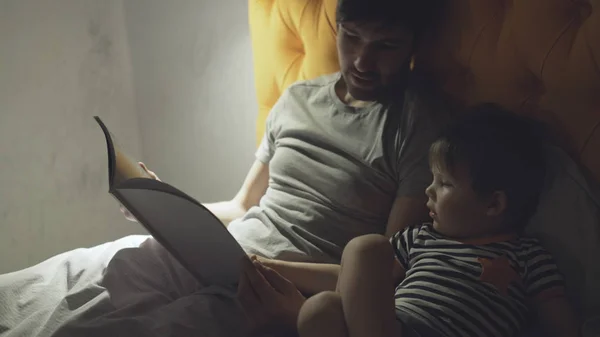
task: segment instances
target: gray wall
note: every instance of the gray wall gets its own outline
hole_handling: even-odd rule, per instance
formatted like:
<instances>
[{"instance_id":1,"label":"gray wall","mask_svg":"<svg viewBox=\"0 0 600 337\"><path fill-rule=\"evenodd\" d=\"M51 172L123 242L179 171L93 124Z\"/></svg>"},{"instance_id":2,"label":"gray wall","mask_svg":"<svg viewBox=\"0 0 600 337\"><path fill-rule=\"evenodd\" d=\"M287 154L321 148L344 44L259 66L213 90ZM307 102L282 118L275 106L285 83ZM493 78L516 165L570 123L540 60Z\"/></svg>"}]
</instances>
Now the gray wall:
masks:
<instances>
[{"instance_id":1,"label":"gray wall","mask_svg":"<svg viewBox=\"0 0 600 337\"><path fill-rule=\"evenodd\" d=\"M113 200L107 194L107 168L106 151L102 135L92 118L95 113L103 116L125 146L135 155L141 152L132 83L130 61L126 38L122 3L118 1L71 0L45 1L1 0L0 6L0 273L21 268L68 249L95 244L125 235L137 229L123 221Z\"/></svg>"},{"instance_id":2,"label":"gray wall","mask_svg":"<svg viewBox=\"0 0 600 337\"><path fill-rule=\"evenodd\" d=\"M204 202L230 198L237 189L251 162L254 149L254 122L256 114L246 0L195 1L125 0L57 0L52 2L31 0L0 0L0 160L0 273L22 268L69 249L94 245L133 233L145 233L140 227L123 219L114 200L107 193L107 174L105 144L101 133L91 118L96 114L102 116L123 147L136 158L142 159L164 179Z\"/></svg>"},{"instance_id":3,"label":"gray wall","mask_svg":"<svg viewBox=\"0 0 600 337\"><path fill-rule=\"evenodd\" d=\"M125 0L126 23L131 49L134 78L143 149L143 159L158 176L203 202L217 201L233 197L251 164L255 148L255 123L257 107L253 80L252 59L247 16L247 0Z\"/></svg>"}]
</instances>

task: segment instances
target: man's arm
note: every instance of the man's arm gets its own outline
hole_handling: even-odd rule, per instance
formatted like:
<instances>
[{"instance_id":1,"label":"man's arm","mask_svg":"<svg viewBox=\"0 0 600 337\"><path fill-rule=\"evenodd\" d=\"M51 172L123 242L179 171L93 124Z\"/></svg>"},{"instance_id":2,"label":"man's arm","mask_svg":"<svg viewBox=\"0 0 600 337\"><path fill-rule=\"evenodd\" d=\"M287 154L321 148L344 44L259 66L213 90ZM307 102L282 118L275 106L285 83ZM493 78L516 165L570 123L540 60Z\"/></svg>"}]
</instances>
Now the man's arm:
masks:
<instances>
[{"instance_id":1,"label":"man's arm","mask_svg":"<svg viewBox=\"0 0 600 337\"><path fill-rule=\"evenodd\" d=\"M248 173L240 189L236 195L232 200L228 201L205 204L203 205L208 209L227 226L232 221L243 216L250 208L257 205L267 189L269 180L269 169L268 165L256 159ZM160 180L156 174L148 169L141 161L139 164L154 180ZM138 221L121 205L120 209L127 219L131 221Z\"/></svg>"},{"instance_id":2,"label":"man's arm","mask_svg":"<svg viewBox=\"0 0 600 337\"><path fill-rule=\"evenodd\" d=\"M260 200L267 190L269 179L269 165L258 160L255 160L246 177L240 189L233 199L229 201L205 204L203 205L207 208L223 222L226 226L232 221L243 216L251 207L258 205Z\"/></svg>"},{"instance_id":3,"label":"man's arm","mask_svg":"<svg viewBox=\"0 0 600 337\"><path fill-rule=\"evenodd\" d=\"M545 300L537 304L537 310L540 320L549 336L562 337L575 337L580 336L580 330L578 322L572 309L565 296L561 296Z\"/></svg>"},{"instance_id":4,"label":"man's arm","mask_svg":"<svg viewBox=\"0 0 600 337\"><path fill-rule=\"evenodd\" d=\"M410 225L416 225L428 221L428 210L426 206L427 198L423 190L423 197L413 197L401 196L396 198L391 209L385 233L385 236L389 238L396 233L401 231Z\"/></svg>"},{"instance_id":5,"label":"man's arm","mask_svg":"<svg viewBox=\"0 0 600 337\"><path fill-rule=\"evenodd\" d=\"M302 263L273 260L258 258L261 263L277 271L284 277L294 283L299 290L305 294L310 295L325 291L333 291L336 289L337 281L340 269L340 265L330 264ZM426 205L426 197L423 192L423 197L398 197L393 204L388 220L386 231L386 237L390 237L410 225L427 221L428 213ZM404 278L406 272L398 260L395 260L393 273L396 286Z\"/></svg>"}]
</instances>

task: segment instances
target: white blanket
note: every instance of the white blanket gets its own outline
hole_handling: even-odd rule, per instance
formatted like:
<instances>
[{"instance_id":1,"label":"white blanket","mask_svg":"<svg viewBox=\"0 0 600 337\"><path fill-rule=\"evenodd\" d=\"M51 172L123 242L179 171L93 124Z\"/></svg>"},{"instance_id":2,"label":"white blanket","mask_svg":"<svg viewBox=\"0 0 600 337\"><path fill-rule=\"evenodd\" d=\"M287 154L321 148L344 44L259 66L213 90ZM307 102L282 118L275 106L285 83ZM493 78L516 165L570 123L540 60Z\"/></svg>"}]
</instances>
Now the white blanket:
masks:
<instances>
[{"instance_id":1,"label":"white blanket","mask_svg":"<svg viewBox=\"0 0 600 337\"><path fill-rule=\"evenodd\" d=\"M79 249L61 254L28 269L0 276L0 337L117 336L163 337L174 336L235 336L240 334L241 313L235 301L235 290L200 285L152 239L145 236L129 236L116 241L87 249Z\"/></svg>"}]
</instances>

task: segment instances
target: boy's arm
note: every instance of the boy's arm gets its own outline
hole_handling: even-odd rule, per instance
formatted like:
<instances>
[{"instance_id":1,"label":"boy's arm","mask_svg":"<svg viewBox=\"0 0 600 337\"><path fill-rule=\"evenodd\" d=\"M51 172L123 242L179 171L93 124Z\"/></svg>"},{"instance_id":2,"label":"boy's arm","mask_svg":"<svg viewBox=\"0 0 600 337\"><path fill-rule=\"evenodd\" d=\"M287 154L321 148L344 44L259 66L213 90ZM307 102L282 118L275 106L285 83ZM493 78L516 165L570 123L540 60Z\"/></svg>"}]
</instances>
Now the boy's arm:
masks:
<instances>
[{"instance_id":1,"label":"boy's arm","mask_svg":"<svg viewBox=\"0 0 600 337\"><path fill-rule=\"evenodd\" d=\"M307 295L311 295L326 291L335 291L341 266L340 265L332 264L306 263L266 259L258 257L258 261L262 264L275 270L285 278L289 280L303 293ZM405 270L397 259L394 259L393 276L395 285L399 284L404 278L405 274Z\"/></svg>"},{"instance_id":2,"label":"boy's arm","mask_svg":"<svg viewBox=\"0 0 600 337\"><path fill-rule=\"evenodd\" d=\"M549 335L559 337L575 337L580 336L580 326L573 310L572 309L565 296L558 296L543 301L537 304L536 308L541 322Z\"/></svg>"},{"instance_id":3,"label":"boy's arm","mask_svg":"<svg viewBox=\"0 0 600 337\"><path fill-rule=\"evenodd\" d=\"M530 304L537 314L540 322L546 330L548 336L565 337L574 337L579 336L580 332L578 321L566 295L564 278L560 271L556 262L552 255L548 252L539 244L525 246L526 258L525 271L523 281Z\"/></svg>"}]
</instances>

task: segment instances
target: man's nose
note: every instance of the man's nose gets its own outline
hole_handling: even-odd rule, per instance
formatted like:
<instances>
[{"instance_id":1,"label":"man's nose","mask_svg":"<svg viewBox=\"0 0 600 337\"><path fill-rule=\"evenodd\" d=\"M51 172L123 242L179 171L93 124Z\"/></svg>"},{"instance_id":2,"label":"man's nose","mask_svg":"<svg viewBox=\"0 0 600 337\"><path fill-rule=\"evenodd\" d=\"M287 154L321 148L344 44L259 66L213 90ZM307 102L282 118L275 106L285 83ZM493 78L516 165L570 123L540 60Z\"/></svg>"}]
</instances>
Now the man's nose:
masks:
<instances>
[{"instance_id":1,"label":"man's nose","mask_svg":"<svg viewBox=\"0 0 600 337\"><path fill-rule=\"evenodd\" d=\"M365 73L370 72L374 70L375 58L375 53L368 46L364 46L358 53L354 63L355 68L360 72Z\"/></svg>"}]
</instances>

